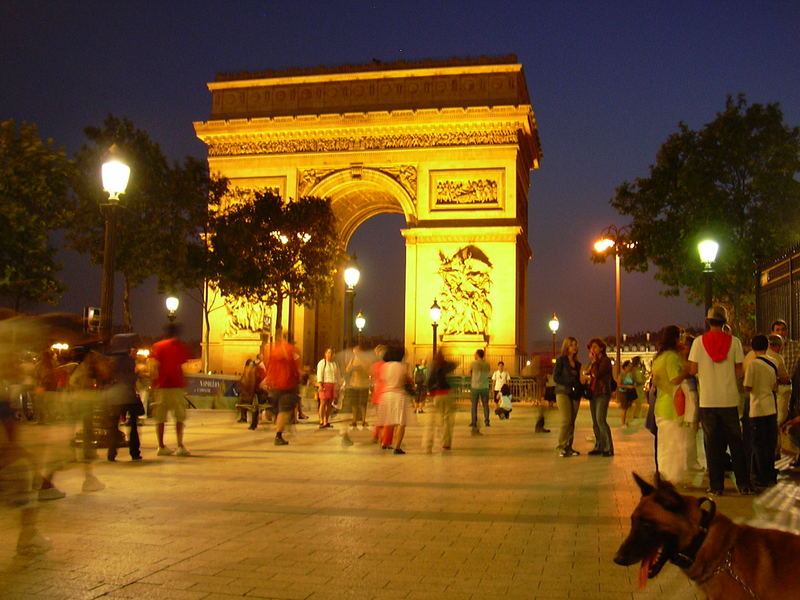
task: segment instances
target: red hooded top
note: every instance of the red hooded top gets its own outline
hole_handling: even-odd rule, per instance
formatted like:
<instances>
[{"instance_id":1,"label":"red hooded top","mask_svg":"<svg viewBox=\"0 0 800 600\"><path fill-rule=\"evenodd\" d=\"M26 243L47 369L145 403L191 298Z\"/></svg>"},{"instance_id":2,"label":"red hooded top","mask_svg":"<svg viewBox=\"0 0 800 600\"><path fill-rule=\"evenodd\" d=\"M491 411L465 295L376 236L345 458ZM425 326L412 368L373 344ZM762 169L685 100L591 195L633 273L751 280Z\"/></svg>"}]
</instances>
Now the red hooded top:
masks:
<instances>
[{"instance_id":1,"label":"red hooded top","mask_svg":"<svg viewBox=\"0 0 800 600\"><path fill-rule=\"evenodd\" d=\"M715 362L722 362L727 356L732 344L732 335L720 331L710 331L702 335L703 346L711 359Z\"/></svg>"}]
</instances>

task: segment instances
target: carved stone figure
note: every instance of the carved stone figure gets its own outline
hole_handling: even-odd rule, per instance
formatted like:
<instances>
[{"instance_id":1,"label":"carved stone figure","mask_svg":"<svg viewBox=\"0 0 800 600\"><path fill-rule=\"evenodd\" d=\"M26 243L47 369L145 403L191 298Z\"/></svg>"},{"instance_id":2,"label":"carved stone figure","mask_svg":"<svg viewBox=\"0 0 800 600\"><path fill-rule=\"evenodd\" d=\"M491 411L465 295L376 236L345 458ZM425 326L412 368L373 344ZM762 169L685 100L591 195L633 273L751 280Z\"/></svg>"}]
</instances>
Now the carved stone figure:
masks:
<instances>
[{"instance_id":1,"label":"carved stone figure","mask_svg":"<svg viewBox=\"0 0 800 600\"><path fill-rule=\"evenodd\" d=\"M261 332L271 316L270 307L264 303L252 303L241 297L236 298L231 296L225 296L225 303L227 314L227 321L225 333L225 337L233 337L240 331L248 331L256 333Z\"/></svg>"},{"instance_id":2,"label":"carved stone figure","mask_svg":"<svg viewBox=\"0 0 800 600\"><path fill-rule=\"evenodd\" d=\"M453 256L448 258L440 251L440 266L438 272L444 284L441 297L442 319L442 334L468 334L485 333L492 314L492 305L488 298L492 283L490 275L493 267L487 255L479 248L473 245L469 245L458 250Z\"/></svg>"}]
</instances>

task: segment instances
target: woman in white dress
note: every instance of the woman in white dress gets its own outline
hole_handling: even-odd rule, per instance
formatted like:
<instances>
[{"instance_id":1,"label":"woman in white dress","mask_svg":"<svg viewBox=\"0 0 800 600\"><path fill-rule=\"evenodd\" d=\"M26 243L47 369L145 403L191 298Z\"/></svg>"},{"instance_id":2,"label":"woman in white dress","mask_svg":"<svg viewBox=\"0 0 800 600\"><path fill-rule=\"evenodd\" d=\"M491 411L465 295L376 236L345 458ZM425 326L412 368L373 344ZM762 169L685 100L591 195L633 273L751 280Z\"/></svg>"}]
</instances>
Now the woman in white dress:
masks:
<instances>
[{"instance_id":1,"label":"woman in white dress","mask_svg":"<svg viewBox=\"0 0 800 600\"><path fill-rule=\"evenodd\" d=\"M407 393L407 385L410 381L406 365L402 361L405 350L401 347L391 347L387 350L384 358L385 362L379 371L383 386L383 390L381 398L381 409L384 420L384 427L382 443L382 449L394 449L394 454L405 454L401 447L406 426L414 418L414 414L411 396Z\"/></svg>"}]
</instances>

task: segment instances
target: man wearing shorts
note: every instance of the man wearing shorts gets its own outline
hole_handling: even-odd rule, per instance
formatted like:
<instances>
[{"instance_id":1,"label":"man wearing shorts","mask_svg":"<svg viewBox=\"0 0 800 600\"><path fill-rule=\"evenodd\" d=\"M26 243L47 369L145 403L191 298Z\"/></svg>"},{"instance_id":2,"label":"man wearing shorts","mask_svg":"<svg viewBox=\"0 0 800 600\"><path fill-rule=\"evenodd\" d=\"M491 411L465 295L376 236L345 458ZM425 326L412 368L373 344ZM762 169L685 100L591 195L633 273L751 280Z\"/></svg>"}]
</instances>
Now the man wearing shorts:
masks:
<instances>
[{"instance_id":1,"label":"man wearing shorts","mask_svg":"<svg viewBox=\"0 0 800 600\"><path fill-rule=\"evenodd\" d=\"M266 379L270 392L270 397L277 400L278 412L276 419L276 430L275 445L285 445L289 444L283 437L284 430L299 402L299 390L300 370L299 355L294 346L284 339L280 329L277 338L270 351L266 372Z\"/></svg>"},{"instance_id":2,"label":"man wearing shorts","mask_svg":"<svg viewBox=\"0 0 800 600\"><path fill-rule=\"evenodd\" d=\"M190 452L185 447L183 443L184 424L186 417L185 383L182 366L189 358L188 348L179 340L180 327L174 323L169 323L165 328L165 338L152 346L150 354L151 372L155 374L152 380L155 402L153 414L155 420L159 449L157 453L160 456L176 454L180 456L189 456ZM165 446L164 441L165 424L169 411L174 414L178 452Z\"/></svg>"}]
</instances>

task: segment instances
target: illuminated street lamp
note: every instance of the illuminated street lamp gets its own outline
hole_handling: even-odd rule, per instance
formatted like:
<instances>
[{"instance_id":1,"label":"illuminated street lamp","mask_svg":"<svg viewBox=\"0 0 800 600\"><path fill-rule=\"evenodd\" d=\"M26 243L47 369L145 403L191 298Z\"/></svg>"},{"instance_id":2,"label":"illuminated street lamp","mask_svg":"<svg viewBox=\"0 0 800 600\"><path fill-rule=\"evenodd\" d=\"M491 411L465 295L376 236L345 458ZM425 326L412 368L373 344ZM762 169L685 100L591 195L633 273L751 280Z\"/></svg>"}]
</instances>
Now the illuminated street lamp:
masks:
<instances>
[{"instance_id":1,"label":"illuminated street lamp","mask_svg":"<svg viewBox=\"0 0 800 600\"><path fill-rule=\"evenodd\" d=\"M366 323L366 319L360 310L355 319L355 324L358 330L358 340L359 346L362 342L362 333Z\"/></svg>"},{"instance_id":2,"label":"illuminated street lamp","mask_svg":"<svg viewBox=\"0 0 800 600\"><path fill-rule=\"evenodd\" d=\"M704 267L705 293L705 314L707 315L713 300L712 288L713 282L713 275L714 271L713 267L717 254L720 245L714 240L707 239L702 241L698 245L698 251Z\"/></svg>"},{"instance_id":3,"label":"illuminated street lamp","mask_svg":"<svg viewBox=\"0 0 800 600\"><path fill-rule=\"evenodd\" d=\"M595 252L599 255L603 255L613 249L615 260L615 302L616 320L615 339L616 353L615 372L619 372L621 357L621 285L620 258L620 246L627 248L631 248L635 245L627 239L627 233L626 228L618 228L612 225L607 228L603 233L601 238L595 242L594 247Z\"/></svg>"},{"instance_id":4,"label":"illuminated street lamp","mask_svg":"<svg viewBox=\"0 0 800 600\"><path fill-rule=\"evenodd\" d=\"M435 357L437 350L437 334L438 324L441 317L441 309L437 302L435 298L429 312L431 320L433 333L433 339L432 348L433 356Z\"/></svg>"},{"instance_id":5,"label":"illuminated street lamp","mask_svg":"<svg viewBox=\"0 0 800 600\"><path fill-rule=\"evenodd\" d=\"M105 220L103 262L101 289L100 331L102 340L107 342L110 338L113 321L114 278L114 267L116 232L119 204L119 196L125 192L130 174L130 167L119 159L117 145L112 145L102 166L102 181L104 191L108 193L108 199L101 202L100 206Z\"/></svg>"},{"instance_id":6,"label":"illuminated street lamp","mask_svg":"<svg viewBox=\"0 0 800 600\"><path fill-rule=\"evenodd\" d=\"M555 361L556 353L556 335L559 328L559 321L555 312L554 312L551 319L548 324L549 328L552 333L552 338L553 358Z\"/></svg>"},{"instance_id":7,"label":"illuminated street lamp","mask_svg":"<svg viewBox=\"0 0 800 600\"><path fill-rule=\"evenodd\" d=\"M166 298L165 304L168 311L168 317L170 322L174 322L176 317L176 312L178 308L180 303L178 298L174 296L170 296Z\"/></svg>"},{"instance_id":8,"label":"illuminated street lamp","mask_svg":"<svg viewBox=\"0 0 800 600\"><path fill-rule=\"evenodd\" d=\"M355 254L350 260L344 271L344 281L346 286L345 293L345 299L347 307L347 311L346 346L350 348L353 344L354 301L355 293L355 289L359 282L360 278L360 270L358 269Z\"/></svg>"}]
</instances>

